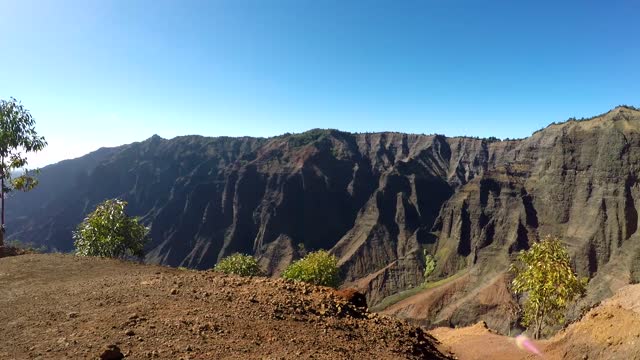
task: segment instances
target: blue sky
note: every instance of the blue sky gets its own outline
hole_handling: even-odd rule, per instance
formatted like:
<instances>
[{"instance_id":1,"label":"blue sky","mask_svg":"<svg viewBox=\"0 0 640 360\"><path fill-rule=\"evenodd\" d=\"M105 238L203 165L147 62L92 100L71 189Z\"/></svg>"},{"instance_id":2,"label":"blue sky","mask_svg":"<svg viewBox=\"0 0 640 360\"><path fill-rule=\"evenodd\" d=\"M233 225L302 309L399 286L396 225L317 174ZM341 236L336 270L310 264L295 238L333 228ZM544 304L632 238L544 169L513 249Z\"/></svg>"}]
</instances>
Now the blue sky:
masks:
<instances>
[{"instance_id":1,"label":"blue sky","mask_svg":"<svg viewBox=\"0 0 640 360\"><path fill-rule=\"evenodd\" d=\"M37 166L81 155L96 148L143 140L156 133L167 138L185 134L269 136L319 127L355 131L394 131L479 136L524 137L553 121L599 114L619 104L640 105L640 28L636 19L640 5L636 0L580 1L448 0L397 1L211 0L112 0L96 1L0 0L2 15L0 23L0 98L17 97L36 117L38 131L48 139L49 147L30 161Z\"/></svg>"}]
</instances>

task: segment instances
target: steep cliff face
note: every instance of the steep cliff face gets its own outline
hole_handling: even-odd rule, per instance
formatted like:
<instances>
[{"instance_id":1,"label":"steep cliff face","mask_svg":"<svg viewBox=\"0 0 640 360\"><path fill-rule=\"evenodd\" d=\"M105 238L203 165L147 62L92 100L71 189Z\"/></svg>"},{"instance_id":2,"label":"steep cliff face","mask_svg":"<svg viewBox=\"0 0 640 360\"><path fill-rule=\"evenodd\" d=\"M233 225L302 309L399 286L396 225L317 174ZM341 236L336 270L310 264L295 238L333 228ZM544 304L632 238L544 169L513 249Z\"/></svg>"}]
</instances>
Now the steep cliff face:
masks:
<instances>
[{"instance_id":1,"label":"steep cliff face","mask_svg":"<svg viewBox=\"0 0 640 360\"><path fill-rule=\"evenodd\" d=\"M638 234L638 183L640 146L640 112L625 108L617 108L603 116L587 121L573 121L549 127L522 141L490 143L488 170L463 185L444 203L432 230L437 238L435 253L438 260L437 278L469 270L466 283L455 291L442 290L455 285L447 284L395 304L387 309L388 313L436 324L450 323L466 325L480 319L486 320L492 327L506 331L509 325L504 322L504 314L509 307L508 302L488 305L477 295L496 286L494 279L502 278L515 251L528 248L532 242L547 234L559 235L570 248L578 274L591 277L588 295L570 315L575 317L581 310L610 295L623 284L637 282L640 241ZM416 304L437 303L446 298L447 306L433 311L418 312Z\"/></svg>"},{"instance_id":2,"label":"steep cliff face","mask_svg":"<svg viewBox=\"0 0 640 360\"><path fill-rule=\"evenodd\" d=\"M152 262L201 268L211 267L219 259L236 251L255 254L268 272L276 275L299 254L300 249L329 249L339 257L345 281L366 291L370 305L423 282L423 250L435 256L438 266L429 281L443 280L441 287L419 293L419 299L393 305L388 311L432 323L468 324L483 319L500 328L509 327L492 316L509 306L508 301L490 302L492 291L504 292L508 279L504 275L513 254L549 232L563 237L571 249L579 273L593 277L585 305L609 295L622 284L640 280L640 241L637 236L640 157L640 111L621 107L593 120L552 125L524 140L492 142L480 139L388 133L352 134L331 130L318 130L266 139L183 137L167 140L157 137L118 148L101 150L82 158L46 167L42 172L42 187L26 194L17 194L8 204L8 230L11 237L65 251L72 249L71 230L96 204L106 198L119 197L129 201L129 211L151 226L152 240L146 260ZM441 305L428 311L428 317L415 313L416 303ZM453 285L445 279L455 279L455 292L442 290Z\"/></svg>"}]
</instances>

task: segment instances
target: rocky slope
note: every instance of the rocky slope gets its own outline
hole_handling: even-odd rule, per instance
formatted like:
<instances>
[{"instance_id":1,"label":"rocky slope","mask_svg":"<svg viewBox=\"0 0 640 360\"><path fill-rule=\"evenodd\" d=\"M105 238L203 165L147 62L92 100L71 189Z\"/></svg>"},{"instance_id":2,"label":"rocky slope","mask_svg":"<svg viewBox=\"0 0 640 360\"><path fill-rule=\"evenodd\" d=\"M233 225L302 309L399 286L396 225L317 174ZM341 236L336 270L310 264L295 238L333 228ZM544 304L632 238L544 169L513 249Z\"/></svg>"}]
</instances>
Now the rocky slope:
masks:
<instances>
[{"instance_id":1,"label":"rocky slope","mask_svg":"<svg viewBox=\"0 0 640 360\"><path fill-rule=\"evenodd\" d=\"M619 289L613 297L604 301L596 307L592 309L579 321L569 326L551 339L545 351L549 355L564 359L640 359L640 285L629 285Z\"/></svg>"},{"instance_id":2,"label":"rocky slope","mask_svg":"<svg viewBox=\"0 0 640 360\"><path fill-rule=\"evenodd\" d=\"M81 258L68 255L44 254L0 258L0 322L0 359L123 359L217 359L449 359L437 349L437 341L419 328L389 317L372 314L330 289L265 278L242 278L206 271L183 270L96 258Z\"/></svg>"},{"instance_id":3,"label":"rocky slope","mask_svg":"<svg viewBox=\"0 0 640 360\"><path fill-rule=\"evenodd\" d=\"M606 359L617 360L640 359L640 285L630 285L622 288L612 297L590 310L583 318L569 326L548 340L532 341L543 356L538 356L517 345L514 337L502 336L487 328L485 323L481 322L469 327L455 329L441 327L429 332L443 343L441 347L453 352L461 359L472 360L494 359L495 360L538 359L542 358L550 360L563 359Z\"/></svg>"},{"instance_id":4,"label":"rocky slope","mask_svg":"<svg viewBox=\"0 0 640 360\"><path fill-rule=\"evenodd\" d=\"M352 134L331 130L318 130L266 139L183 137L167 140L157 137L115 149L104 149L86 157L43 168L42 187L26 194L18 194L8 202L9 237L39 243L64 251L72 249L71 231L87 212L105 198L120 197L130 202L129 212L152 227L148 262L208 269L220 258L237 251L255 254L268 272L277 275L302 249L329 249L339 257L345 281L365 291L372 306L388 297L422 283L423 249L436 256L437 268L428 281L440 281L438 286L389 307L391 313L433 324L471 324L483 319L492 327L506 331L510 325L501 314L513 305L506 286L509 279L505 271L514 253L549 232L562 237L570 248L579 274L593 278L583 308L612 294L616 288L640 278L640 241L638 233L640 112L631 108L620 107L593 119L552 125L525 139L514 141L491 141L480 139L393 133Z\"/></svg>"}]
</instances>

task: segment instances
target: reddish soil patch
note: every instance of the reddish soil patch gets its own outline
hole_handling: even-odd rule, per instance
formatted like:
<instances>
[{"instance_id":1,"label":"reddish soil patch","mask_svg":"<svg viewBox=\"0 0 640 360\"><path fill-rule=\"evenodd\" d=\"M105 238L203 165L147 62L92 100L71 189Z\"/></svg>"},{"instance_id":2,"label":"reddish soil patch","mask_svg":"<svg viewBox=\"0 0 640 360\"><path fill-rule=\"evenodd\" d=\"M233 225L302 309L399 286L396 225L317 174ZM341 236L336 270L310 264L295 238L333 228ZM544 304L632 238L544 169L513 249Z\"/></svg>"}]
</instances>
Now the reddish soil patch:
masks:
<instances>
[{"instance_id":1,"label":"reddish soil patch","mask_svg":"<svg viewBox=\"0 0 640 360\"><path fill-rule=\"evenodd\" d=\"M533 355L517 347L514 338L500 335L495 333L488 329L485 324L481 322L473 326L455 329L447 328L437 328L429 332L440 341L444 345L446 350L454 353L462 360L483 360L487 359L500 360L535 359ZM541 341L535 341L537 348L544 349L545 344Z\"/></svg>"},{"instance_id":2,"label":"reddish soil patch","mask_svg":"<svg viewBox=\"0 0 640 360\"><path fill-rule=\"evenodd\" d=\"M24 255L0 259L0 346L0 359L94 359L102 355L106 359L117 359L122 354L131 359L151 358L158 359L437 359L446 358L436 347L436 341L421 329L390 317L373 314L352 305L329 289L267 278L241 278L217 273L174 269L98 258L85 258L66 255Z\"/></svg>"},{"instance_id":3,"label":"reddish soil patch","mask_svg":"<svg viewBox=\"0 0 640 360\"><path fill-rule=\"evenodd\" d=\"M580 321L572 324L552 339L547 351L552 356L559 359L640 359L640 285L631 285L623 288L614 296L588 312Z\"/></svg>"}]
</instances>

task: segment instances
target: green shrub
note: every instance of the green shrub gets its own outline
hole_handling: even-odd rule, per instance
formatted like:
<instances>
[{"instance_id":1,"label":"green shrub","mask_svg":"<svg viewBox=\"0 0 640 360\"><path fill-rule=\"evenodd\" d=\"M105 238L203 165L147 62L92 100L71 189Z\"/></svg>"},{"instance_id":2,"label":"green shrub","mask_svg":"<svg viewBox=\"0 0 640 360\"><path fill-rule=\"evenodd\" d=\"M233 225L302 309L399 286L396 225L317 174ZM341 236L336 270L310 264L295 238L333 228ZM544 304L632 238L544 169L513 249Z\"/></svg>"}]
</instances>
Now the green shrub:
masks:
<instances>
[{"instance_id":1,"label":"green shrub","mask_svg":"<svg viewBox=\"0 0 640 360\"><path fill-rule=\"evenodd\" d=\"M222 259L215 265L214 270L228 274L233 274L241 276L258 276L262 274L262 272L256 260L253 256L237 253L236 253Z\"/></svg>"},{"instance_id":2,"label":"green shrub","mask_svg":"<svg viewBox=\"0 0 640 360\"><path fill-rule=\"evenodd\" d=\"M423 275L424 277L424 282L426 283L429 276L432 274L436 267L436 261L434 257L428 253L426 249L423 252L424 257L425 261L425 266Z\"/></svg>"},{"instance_id":3,"label":"green shrub","mask_svg":"<svg viewBox=\"0 0 640 360\"><path fill-rule=\"evenodd\" d=\"M148 240L149 229L138 222L137 218L129 217L124 210L128 202L118 199L109 199L98 205L96 209L84 219L73 233L74 243L76 250L76 254L83 256L96 256L116 258L132 256L141 258L144 254L144 247Z\"/></svg>"},{"instance_id":4,"label":"green shrub","mask_svg":"<svg viewBox=\"0 0 640 360\"><path fill-rule=\"evenodd\" d=\"M308 145L325 137L331 133L331 130L325 129L313 129L302 133L289 135L288 142L291 147L299 147L303 146Z\"/></svg>"},{"instance_id":5,"label":"green shrub","mask_svg":"<svg viewBox=\"0 0 640 360\"><path fill-rule=\"evenodd\" d=\"M337 287L340 283L338 263L338 259L333 255L323 250L315 252L311 252L303 258L289 265L282 275L283 278L292 280L301 281L312 284L317 285L333 287Z\"/></svg>"}]
</instances>

